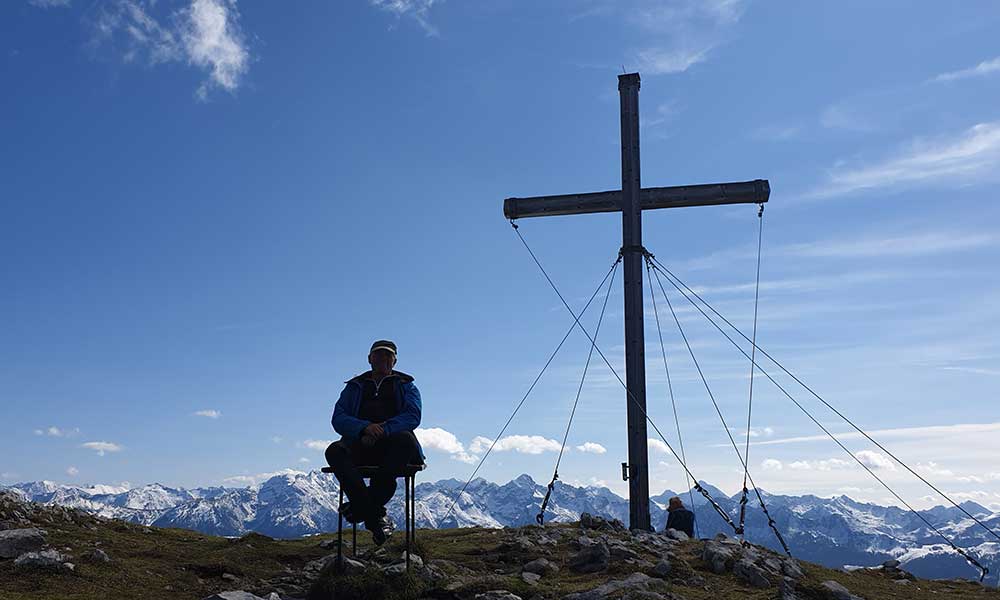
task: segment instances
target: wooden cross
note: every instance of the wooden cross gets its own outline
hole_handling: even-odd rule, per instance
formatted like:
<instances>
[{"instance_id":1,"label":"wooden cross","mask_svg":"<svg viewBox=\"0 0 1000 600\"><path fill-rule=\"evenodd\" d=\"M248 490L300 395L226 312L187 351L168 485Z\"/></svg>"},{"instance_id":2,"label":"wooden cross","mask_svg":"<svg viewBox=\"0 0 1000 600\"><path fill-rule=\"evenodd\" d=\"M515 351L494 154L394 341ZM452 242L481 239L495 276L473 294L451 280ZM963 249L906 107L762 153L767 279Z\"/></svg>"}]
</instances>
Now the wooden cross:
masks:
<instances>
[{"instance_id":1,"label":"wooden cross","mask_svg":"<svg viewBox=\"0 0 1000 600\"><path fill-rule=\"evenodd\" d=\"M770 190L768 180L730 183L650 188L641 188L640 177L638 94L641 80L637 73L619 75L621 124L622 178L621 191L614 191L521 198L509 198L504 201L504 216L513 221L519 218L621 211L623 216L622 241L626 360L628 463L623 463L623 476L629 483L629 529L650 530L646 412L646 383L645 376L642 267L645 250L642 245L641 218L642 210L747 203L761 204L768 201Z\"/></svg>"}]
</instances>

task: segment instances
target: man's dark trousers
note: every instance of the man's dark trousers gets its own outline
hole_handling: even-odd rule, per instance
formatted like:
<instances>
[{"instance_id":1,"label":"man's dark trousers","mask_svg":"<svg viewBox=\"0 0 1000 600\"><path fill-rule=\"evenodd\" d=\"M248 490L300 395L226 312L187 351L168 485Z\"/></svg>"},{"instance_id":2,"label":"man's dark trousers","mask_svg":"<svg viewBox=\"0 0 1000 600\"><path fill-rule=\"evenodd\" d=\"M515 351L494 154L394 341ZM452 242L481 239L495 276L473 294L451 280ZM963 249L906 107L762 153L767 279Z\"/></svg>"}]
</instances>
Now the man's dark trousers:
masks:
<instances>
[{"instance_id":1,"label":"man's dark trousers","mask_svg":"<svg viewBox=\"0 0 1000 600\"><path fill-rule=\"evenodd\" d=\"M352 506L352 511L358 520L368 521L381 515L381 510L393 496L397 487L396 478L407 464L422 463L416 438L412 431L400 431L380 438L371 446L365 446L359 441L349 442L342 440L333 443L326 449L326 457ZM380 466L379 473L372 478L370 487L366 486L357 468L359 466Z\"/></svg>"}]
</instances>

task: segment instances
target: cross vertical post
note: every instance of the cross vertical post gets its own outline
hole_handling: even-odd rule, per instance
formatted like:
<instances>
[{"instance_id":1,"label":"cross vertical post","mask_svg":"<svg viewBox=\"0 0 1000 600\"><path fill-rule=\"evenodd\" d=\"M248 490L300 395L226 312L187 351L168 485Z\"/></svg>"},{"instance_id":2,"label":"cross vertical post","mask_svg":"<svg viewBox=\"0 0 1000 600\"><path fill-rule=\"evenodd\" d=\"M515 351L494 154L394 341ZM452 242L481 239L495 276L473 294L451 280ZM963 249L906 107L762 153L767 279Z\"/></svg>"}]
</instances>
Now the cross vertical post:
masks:
<instances>
[{"instance_id":1,"label":"cross vertical post","mask_svg":"<svg viewBox=\"0 0 1000 600\"><path fill-rule=\"evenodd\" d=\"M623 221L622 236L624 295L624 324L626 363L626 398L628 443L629 521L630 529L650 530L646 411L643 296L643 257L640 196L641 185L640 168L638 99L640 80L638 73L619 75L621 123L622 180L621 207Z\"/></svg>"}]
</instances>

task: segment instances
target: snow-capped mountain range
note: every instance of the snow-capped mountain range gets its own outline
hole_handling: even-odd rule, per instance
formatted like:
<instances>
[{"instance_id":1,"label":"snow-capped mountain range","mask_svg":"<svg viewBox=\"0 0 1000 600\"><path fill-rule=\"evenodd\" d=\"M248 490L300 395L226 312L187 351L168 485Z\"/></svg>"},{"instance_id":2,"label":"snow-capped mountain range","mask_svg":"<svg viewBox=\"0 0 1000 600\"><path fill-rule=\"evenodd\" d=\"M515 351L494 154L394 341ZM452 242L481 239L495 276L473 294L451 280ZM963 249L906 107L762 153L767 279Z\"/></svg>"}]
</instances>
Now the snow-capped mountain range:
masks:
<instances>
[{"instance_id":1,"label":"snow-capped mountain range","mask_svg":"<svg viewBox=\"0 0 1000 600\"><path fill-rule=\"evenodd\" d=\"M286 471L249 487L172 488L156 483L130 489L105 485L77 486L43 481L5 485L31 501L76 507L102 516L157 526L187 528L214 535L239 536L252 531L275 537L288 538L333 531L337 529L339 488L335 477L319 472ZM847 566L873 566L894 557L909 571L926 578L978 578L979 574L908 510L857 502L845 496L831 498L773 495L762 492L772 516L795 557L836 568ZM463 482L452 479L417 484L416 527L425 528L520 526L533 523L547 488L524 474L502 485L479 478L471 481L451 515L445 517ZM576 521L583 512L628 521L628 501L603 487L576 487L557 481L546 512L546 521ZM937 506L920 514L994 572L1000 571L1000 543L955 507ZM721 532L732 534L732 530L699 494L693 494L699 537L709 537ZM754 498L747 507L747 540L781 550ZM657 530L665 525L667 500L676 493L670 490L651 498L651 516ZM995 531L1000 531L1000 515L972 501L961 505ZM739 511L739 495L730 497L702 481L703 486L735 521ZM388 506L389 514L400 527L403 521L403 485Z\"/></svg>"}]
</instances>

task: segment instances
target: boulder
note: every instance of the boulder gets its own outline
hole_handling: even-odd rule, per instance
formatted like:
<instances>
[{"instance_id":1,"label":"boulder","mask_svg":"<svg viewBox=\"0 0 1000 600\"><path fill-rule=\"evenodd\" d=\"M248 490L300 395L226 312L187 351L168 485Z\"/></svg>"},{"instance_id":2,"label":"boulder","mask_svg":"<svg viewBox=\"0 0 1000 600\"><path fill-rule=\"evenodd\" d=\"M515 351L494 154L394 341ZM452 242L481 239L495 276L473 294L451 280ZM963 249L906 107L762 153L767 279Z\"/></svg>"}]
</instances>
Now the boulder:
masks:
<instances>
[{"instance_id":1,"label":"boulder","mask_svg":"<svg viewBox=\"0 0 1000 600\"><path fill-rule=\"evenodd\" d=\"M564 596L562 600L602 600L619 592L647 591L651 582L660 581L641 573L633 573L626 578L621 580L613 580L601 585L596 588L583 592L575 593Z\"/></svg>"},{"instance_id":2,"label":"boulder","mask_svg":"<svg viewBox=\"0 0 1000 600\"><path fill-rule=\"evenodd\" d=\"M474 595L475 600L522 600L521 597L505 590L493 590Z\"/></svg>"},{"instance_id":3,"label":"boulder","mask_svg":"<svg viewBox=\"0 0 1000 600\"><path fill-rule=\"evenodd\" d=\"M666 579L670 574L672 570L672 566L667 557L663 557L653 568L653 574L658 577Z\"/></svg>"},{"instance_id":4,"label":"boulder","mask_svg":"<svg viewBox=\"0 0 1000 600\"><path fill-rule=\"evenodd\" d=\"M735 561L733 550L723 542L717 541L707 541L704 546L702 558L706 562L713 573L720 574L724 573L731 569Z\"/></svg>"},{"instance_id":5,"label":"boulder","mask_svg":"<svg viewBox=\"0 0 1000 600\"><path fill-rule=\"evenodd\" d=\"M537 585L540 579L541 579L541 575L527 571L523 571L521 575L523 581L524 581L530 585Z\"/></svg>"},{"instance_id":6,"label":"boulder","mask_svg":"<svg viewBox=\"0 0 1000 600\"><path fill-rule=\"evenodd\" d=\"M241 590L229 591L221 592L205 598L204 600L266 600L251 593Z\"/></svg>"},{"instance_id":7,"label":"boulder","mask_svg":"<svg viewBox=\"0 0 1000 600\"><path fill-rule=\"evenodd\" d=\"M569 568L575 572L580 573L591 573L605 570L609 566L610 560L610 552L606 544L600 542L589 546L585 547L575 554L569 559Z\"/></svg>"},{"instance_id":8,"label":"boulder","mask_svg":"<svg viewBox=\"0 0 1000 600\"><path fill-rule=\"evenodd\" d=\"M103 550L99 548L95 548L83 556L84 558L92 562L106 563L111 562L109 555Z\"/></svg>"},{"instance_id":9,"label":"boulder","mask_svg":"<svg viewBox=\"0 0 1000 600\"><path fill-rule=\"evenodd\" d=\"M0 531L0 558L15 558L27 552L32 552L40 550L45 545L45 531L37 528L23 528L21 529L12 529Z\"/></svg>"},{"instance_id":10,"label":"boulder","mask_svg":"<svg viewBox=\"0 0 1000 600\"><path fill-rule=\"evenodd\" d=\"M559 569L557 565L551 561L545 558L538 558L540 559L533 560L523 565L522 570L524 571L542 576L557 572Z\"/></svg>"},{"instance_id":11,"label":"boulder","mask_svg":"<svg viewBox=\"0 0 1000 600\"><path fill-rule=\"evenodd\" d=\"M763 569L755 564L753 561L747 558L743 558L734 564L733 571L737 578L748 583L752 586L758 588L769 588L771 583Z\"/></svg>"},{"instance_id":12,"label":"boulder","mask_svg":"<svg viewBox=\"0 0 1000 600\"><path fill-rule=\"evenodd\" d=\"M75 571L75 565L66 561L66 557L55 550L46 550L38 552L27 552L18 557L14 562L15 568L35 568L67 573Z\"/></svg>"},{"instance_id":13,"label":"boulder","mask_svg":"<svg viewBox=\"0 0 1000 600\"><path fill-rule=\"evenodd\" d=\"M691 539L686 533L672 528L668 528L664 532L667 537L679 541L687 541Z\"/></svg>"},{"instance_id":14,"label":"boulder","mask_svg":"<svg viewBox=\"0 0 1000 600\"><path fill-rule=\"evenodd\" d=\"M860 597L854 595L844 586L837 582L828 580L821 583L820 587L826 591L829 596L834 600L861 600Z\"/></svg>"},{"instance_id":15,"label":"boulder","mask_svg":"<svg viewBox=\"0 0 1000 600\"><path fill-rule=\"evenodd\" d=\"M787 557L783 560L781 572L784 576L796 580L800 579L805 575L798 563L794 558Z\"/></svg>"}]
</instances>

